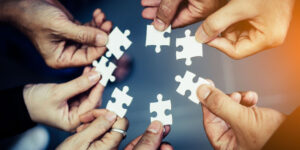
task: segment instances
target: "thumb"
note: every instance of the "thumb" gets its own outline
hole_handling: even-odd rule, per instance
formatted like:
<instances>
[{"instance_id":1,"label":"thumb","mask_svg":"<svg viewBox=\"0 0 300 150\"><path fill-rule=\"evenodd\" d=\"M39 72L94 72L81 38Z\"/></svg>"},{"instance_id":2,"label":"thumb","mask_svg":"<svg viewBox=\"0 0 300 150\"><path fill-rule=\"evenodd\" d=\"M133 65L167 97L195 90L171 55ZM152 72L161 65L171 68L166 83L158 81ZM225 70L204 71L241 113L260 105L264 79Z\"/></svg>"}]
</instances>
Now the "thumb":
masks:
<instances>
[{"instance_id":1,"label":"thumb","mask_svg":"<svg viewBox=\"0 0 300 150\"><path fill-rule=\"evenodd\" d=\"M67 21L61 29L60 28L63 37L70 40L73 40L80 43L85 44L89 44L95 46L105 46L108 40L108 35L103 31L99 29L92 27L80 25L78 25L70 21Z\"/></svg>"},{"instance_id":2,"label":"thumb","mask_svg":"<svg viewBox=\"0 0 300 150\"><path fill-rule=\"evenodd\" d=\"M60 98L59 99L67 100L90 89L93 86L99 81L100 77L99 73L93 71L88 73L87 73L73 80L66 83L60 84L58 85L57 90L57 91L62 94L59 94Z\"/></svg>"},{"instance_id":3,"label":"thumb","mask_svg":"<svg viewBox=\"0 0 300 150\"><path fill-rule=\"evenodd\" d=\"M249 11L248 6L238 1L230 1L230 2L208 17L197 30L195 36L196 36L196 40L201 43L206 43L212 40L218 36L218 35L224 31L230 26L238 22L249 18L254 15L253 11Z\"/></svg>"},{"instance_id":4,"label":"thumb","mask_svg":"<svg viewBox=\"0 0 300 150\"><path fill-rule=\"evenodd\" d=\"M164 31L169 26L176 14L177 10L179 6L182 1L183 0L162 0L159 7L157 11L157 15L155 19L154 20L153 24L156 29L160 31Z\"/></svg>"},{"instance_id":5,"label":"thumb","mask_svg":"<svg viewBox=\"0 0 300 150\"><path fill-rule=\"evenodd\" d=\"M163 127L162 123L158 121L155 121L151 123L144 134L142 136L139 141L134 148L134 150L157 150L159 147L160 146L163 135Z\"/></svg>"},{"instance_id":6,"label":"thumb","mask_svg":"<svg viewBox=\"0 0 300 150\"><path fill-rule=\"evenodd\" d=\"M201 85L198 89L197 93L198 97L201 102L207 109L218 117L222 119L226 122L232 126L233 126L237 125L241 114L243 114L245 107L234 101L227 95L225 94L221 91L216 88L212 87L208 85Z\"/></svg>"}]
</instances>

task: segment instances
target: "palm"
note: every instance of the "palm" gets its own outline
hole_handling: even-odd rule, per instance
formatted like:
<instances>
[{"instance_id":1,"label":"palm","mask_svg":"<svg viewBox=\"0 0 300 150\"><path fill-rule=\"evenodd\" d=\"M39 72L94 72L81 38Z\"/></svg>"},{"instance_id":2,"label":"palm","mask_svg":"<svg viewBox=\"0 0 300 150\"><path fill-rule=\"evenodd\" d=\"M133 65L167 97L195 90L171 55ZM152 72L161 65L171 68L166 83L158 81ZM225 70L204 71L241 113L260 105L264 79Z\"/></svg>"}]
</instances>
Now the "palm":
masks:
<instances>
[{"instance_id":1,"label":"palm","mask_svg":"<svg viewBox=\"0 0 300 150\"><path fill-rule=\"evenodd\" d=\"M177 27L181 27L192 24L204 19L212 13L224 5L226 1L224 0L188 0L188 2L183 2L179 8L177 16L176 15L172 24L172 27L176 28Z\"/></svg>"},{"instance_id":2,"label":"palm","mask_svg":"<svg viewBox=\"0 0 300 150\"><path fill-rule=\"evenodd\" d=\"M239 59L239 56L242 56L250 52L254 54L259 51L257 50L252 46L255 45L264 45L265 34L255 27L255 23L253 23L249 21L243 21L232 26L223 32L221 36L207 43L211 46L221 50L222 51L226 54L238 59ZM267 48L269 47L264 47Z\"/></svg>"},{"instance_id":3,"label":"palm","mask_svg":"<svg viewBox=\"0 0 300 150\"><path fill-rule=\"evenodd\" d=\"M235 149L236 145L236 137L233 131L227 123L223 120L216 116L207 109L206 107L202 106L204 122L204 127L205 129L210 142L215 149Z\"/></svg>"},{"instance_id":4,"label":"palm","mask_svg":"<svg viewBox=\"0 0 300 150\"><path fill-rule=\"evenodd\" d=\"M173 18L172 27L174 28L181 27L195 23L202 20L221 7L226 3L226 0L183 0L183 1L180 5L177 11L177 15ZM144 18L153 20L156 16L157 10L160 4L159 3L155 3L155 0L152 1L154 2L145 1L147 0L142 0L142 4L144 4L145 10L144 8L143 16Z\"/></svg>"},{"instance_id":5,"label":"palm","mask_svg":"<svg viewBox=\"0 0 300 150\"><path fill-rule=\"evenodd\" d=\"M59 62L62 62L62 66L58 67L71 66L80 66L89 64L92 61L103 55L107 47L100 47L84 44L80 44L76 42L71 41L59 36L52 32L39 32L41 37L36 37L37 42L39 49L42 54L45 53L43 56L47 58L50 57L54 59ZM57 29L69 22L73 21L73 18L68 11L58 6L48 6L46 13L53 15L48 18L45 18L44 23L44 27L41 29L45 29L52 28L46 23L50 21L56 24L53 25L57 26ZM103 17L100 24L103 24L104 17ZM77 21L74 21L79 25L81 24ZM107 33L111 29L106 29ZM86 38L84 37L80 37L81 39ZM86 25L91 25L90 23Z\"/></svg>"}]
</instances>

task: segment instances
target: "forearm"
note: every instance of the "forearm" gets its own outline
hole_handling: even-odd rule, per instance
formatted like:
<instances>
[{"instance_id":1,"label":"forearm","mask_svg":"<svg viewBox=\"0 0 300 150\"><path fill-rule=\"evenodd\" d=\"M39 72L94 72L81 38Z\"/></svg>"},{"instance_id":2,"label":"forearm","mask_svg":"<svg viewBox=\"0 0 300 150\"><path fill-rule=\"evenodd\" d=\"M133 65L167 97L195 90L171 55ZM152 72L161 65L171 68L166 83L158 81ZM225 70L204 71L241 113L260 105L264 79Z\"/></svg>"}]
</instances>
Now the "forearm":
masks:
<instances>
[{"instance_id":1,"label":"forearm","mask_svg":"<svg viewBox=\"0 0 300 150\"><path fill-rule=\"evenodd\" d=\"M1 131L0 138L5 138L7 137L16 135L21 133L34 126L35 124L31 119L30 117L24 101L23 90L24 86L21 86L16 88L0 91L1 102L0 109L0 119L4 122L0 124Z\"/></svg>"},{"instance_id":2,"label":"forearm","mask_svg":"<svg viewBox=\"0 0 300 150\"><path fill-rule=\"evenodd\" d=\"M300 149L300 145L299 141L300 137L300 107L295 111L286 119L272 136L264 147L263 149L265 150L282 149Z\"/></svg>"}]
</instances>

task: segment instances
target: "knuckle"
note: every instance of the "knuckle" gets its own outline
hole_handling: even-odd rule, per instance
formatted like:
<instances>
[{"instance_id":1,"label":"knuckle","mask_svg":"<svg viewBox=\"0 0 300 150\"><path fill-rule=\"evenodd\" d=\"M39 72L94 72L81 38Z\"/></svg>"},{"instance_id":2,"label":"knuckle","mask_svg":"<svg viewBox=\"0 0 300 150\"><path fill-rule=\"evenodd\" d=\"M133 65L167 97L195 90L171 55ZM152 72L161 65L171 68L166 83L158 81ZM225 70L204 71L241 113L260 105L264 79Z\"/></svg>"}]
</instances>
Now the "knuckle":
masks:
<instances>
[{"instance_id":1,"label":"knuckle","mask_svg":"<svg viewBox=\"0 0 300 150\"><path fill-rule=\"evenodd\" d=\"M146 137L144 139L143 137L140 141L140 144L147 147L151 147L155 145L155 141L154 143L150 138Z\"/></svg>"},{"instance_id":2,"label":"knuckle","mask_svg":"<svg viewBox=\"0 0 300 150\"><path fill-rule=\"evenodd\" d=\"M89 37L87 33L85 32L87 31L79 31L76 36L76 39L81 42L83 43L89 41Z\"/></svg>"},{"instance_id":3,"label":"knuckle","mask_svg":"<svg viewBox=\"0 0 300 150\"><path fill-rule=\"evenodd\" d=\"M172 16L172 11L170 7L169 8L169 4L165 4L161 5L158 12L158 16L162 18L167 19L171 14Z\"/></svg>"},{"instance_id":4,"label":"knuckle","mask_svg":"<svg viewBox=\"0 0 300 150\"><path fill-rule=\"evenodd\" d=\"M231 54L228 55L233 59L235 60L239 60L243 58L244 58L244 56L237 52L235 52Z\"/></svg>"},{"instance_id":5,"label":"knuckle","mask_svg":"<svg viewBox=\"0 0 300 150\"><path fill-rule=\"evenodd\" d=\"M220 30L221 31L220 27L221 28L219 23L217 23L217 21L215 19L207 18L207 20L203 22L204 32L207 32L205 33L209 36L214 36L218 34L219 34Z\"/></svg>"},{"instance_id":6,"label":"knuckle","mask_svg":"<svg viewBox=\"0 0 300 150\"><path fill-rule=\"evenodd\" d=\"M211 99L208 104L209 105L211 109L218 111L219 110L223 107L224 101L224 95L223 95L219 93L213 93Z\"/></svg>"}]
</instances>

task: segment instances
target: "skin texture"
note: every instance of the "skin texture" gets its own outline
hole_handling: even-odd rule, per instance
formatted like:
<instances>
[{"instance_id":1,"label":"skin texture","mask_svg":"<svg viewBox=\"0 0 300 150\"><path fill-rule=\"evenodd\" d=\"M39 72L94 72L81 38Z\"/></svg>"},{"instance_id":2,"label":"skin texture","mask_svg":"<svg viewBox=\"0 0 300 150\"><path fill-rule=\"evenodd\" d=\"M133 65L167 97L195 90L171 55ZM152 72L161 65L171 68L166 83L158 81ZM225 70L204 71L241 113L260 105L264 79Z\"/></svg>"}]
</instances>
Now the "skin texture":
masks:
<instances>
[{"instance_id":1,"label":"skin texture","mask_svg":"<svg viewBox=\"0 0 300 150\"><path fill-rule=\"evenodd\" d=\"M27 85L24 89L23 93L26 106L32 120L36 122L41 123L62 129L66 131L74 131L80 124L79 115L83 114L101 105L101 101L102 95L104 88L100 83L99 85L100 76L97 72L93 71L90 67L86 67L82 75L74 80L65 83L59 84L35 84Z\"/></svg>"},{"instance_id":2,"label":"skin texture","mask_svg":"<svg viewBox=\"0 0 300 150\"><path fill-rule=\"evenodd\" d=\"M249 92L245 93L243 92L237 93L237 92L230 95L227 95L222 92L214 87L209 85L203 85L198 88L198 96L202 104L203 116L203 121L206 133L210 142L215 149L261 149L268 140L280 125L284 121L286 117L281 113L275 110L264 108L256 107L255 105L257 102L258 98L257 94L253 92Z\"/></svg>"},{"instance_id":3,"label":"skin texture","mask_svg":"<svg viewBox=\"0 0 300 150\"><path fill-rule=\"evenodd\" d=\"M96 59L103 55L106 50L107 34L111 31L112 23L109 21L105 21L105 15L99 8L94 12L92 21L86 24L82 24L74 19L72 15L67 10L58 0L19 0L5 1L7 0L1 2L0 11L5 13L0 16L0 21L6 21L14 25L27 35L31 40L40 54L42 55L47 65L53 68L61 68L82 66L90 64Z\"/></svg>"},{"instance_id":4,"label":"skin texture","mask_svg":"<svg viewBox=\"0 0 300 150\"><path fill-rule=\"evenodd\" d=\"M84 128L73 135L68 138L62 143L57 147L57 150L68 150L72 149L81 150L117 150L120 143L123 139L123 135L117 132L110 131L111 128L121 129L122 130L127 131L128 127L128 120L124 118L118 118L115 114L104 109L96 109L88 112L82 116L83 120L89 122L89 125Z\"/></svg>"},{"instance_id":5,"label":"skin texture","mask_svg":"<svg viewBox=\"0 0 300 150\"><path fill-rule=\"evenodd\" d=\"M143 18L154 20L153 25L159 30L165 30L171 23L173 28L185 26L205 19L201 26L198 29L195 34L196 40L200 42L216 48L230 57L236 59L240 59L254 54L263 50L278 46L284 42L290 22L294 4L294 0L231 0L225 5L226 1L208 0L142 0L142 5L146 7L142 13Z\"/></svg>"},{"instance_id":6,"label":"skin texture","mask_svg":"<svg viewBox=\"0 0 300 150\"><path fill-rule=\"evenodd\" d=\"M125 150L152 150L150 149L157 150L157 149L164 150L173 150L173 147L168 143L162 142L163 138L167 136L171 130L171 126L163 126L161 122L157 121L153 121L149 126L145 132L132 141L126 146ZM91 126L91 122L95 120L98 117L102 115L105 110L95 110L84 114L80 116L80 120L83 124L77 128L77 132L81 132L90 126ZM118 148L117 146L112 149ZM119 134L118 132L115 136ZM102 143L106 143L108 142L104 142ZM106 140L109 141L109 140L110 139Z\"/></svg>"}]
</instances>

